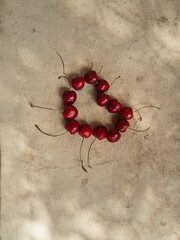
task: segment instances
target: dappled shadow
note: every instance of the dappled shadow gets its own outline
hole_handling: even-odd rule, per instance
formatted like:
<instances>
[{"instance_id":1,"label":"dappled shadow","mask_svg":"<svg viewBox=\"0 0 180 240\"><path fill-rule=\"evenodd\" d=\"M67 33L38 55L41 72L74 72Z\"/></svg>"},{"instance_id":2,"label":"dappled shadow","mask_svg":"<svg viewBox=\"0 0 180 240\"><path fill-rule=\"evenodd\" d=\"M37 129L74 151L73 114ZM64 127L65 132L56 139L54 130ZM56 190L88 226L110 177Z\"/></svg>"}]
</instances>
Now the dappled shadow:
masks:
<instances>
[{"instance_id":1,"label":"dappled shadow","mask_svg":"<svg viewBox=\"0 0 180 240\"><path fill-rule=\"evenodd\" d=\"M177 10L179 5L178 1L167 2L149 1L90 1L85 4L66 1L32 2L21 4L14 1L5 6L6 20L6 33L2 39L5 46L2 52L4 59L2 66L1 102L2 108L1 122L3 123L2 142L2 236L7 239L30 240L65 240L109 240L130 239L134 240L169 239L178 239L178 229L177 178L179 173L177 124L178 118L177 108L172 106L177 105L178 61L179 48L177 43L178 19ZM64 90L68 88L68 80L57 78L62 72L61 63L54 52L60 51L65 62L67 74L71 77L75 75L84 75L90 63L94 62L94 69L98 69L103 64L101 76L110 82L114 77L121 75L120 79L114 84L109 93L113 97L120 99L123 104L133 104L144 103L161 106L161 111L142 109L143 122L135 124L137 128L151 127L150 132L141 134L128 131L122 135L121 141L112 145L106 141L96 141L92 148L91 155L92 170L88 169L87 174L81 170L79 159L80 136L67 134L59 138L50 138L39 133L34 127L34 123L39 123L45 131L53 132L64 129L64 121L60 113L36 110L29 107L28 102L61 108L63 104L60 98ZM78 93L77 107L80 111L79 118L80 123L91 122L93 127L100 123L110 127L116 120L116 116L109 116L106 110L95 105L96 92L88 84L85 89ZM92 139L86 139L82 152L84 161L87 157L87 151ZM13 27L7 23L12 19L21 19Z\"/></svg>"}]
</instances>

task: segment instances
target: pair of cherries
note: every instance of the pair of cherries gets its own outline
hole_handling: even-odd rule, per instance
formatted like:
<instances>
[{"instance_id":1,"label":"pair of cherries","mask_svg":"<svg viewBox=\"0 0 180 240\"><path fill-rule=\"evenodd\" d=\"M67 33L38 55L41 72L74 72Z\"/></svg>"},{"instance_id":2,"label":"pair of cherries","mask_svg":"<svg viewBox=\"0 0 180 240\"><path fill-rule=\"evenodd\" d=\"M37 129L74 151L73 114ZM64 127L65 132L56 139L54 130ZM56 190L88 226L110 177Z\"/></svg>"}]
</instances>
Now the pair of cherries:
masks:
<instances>
[{"instance_id":1,"label":"pair of cherries","mask_svg":"<svg viewBox=\"0 0 180 240\"><path fill-rule=\"evenodd\" d=\"M117 122L115 128L111 130L107 134L107 128L101 125L96 127L92 130L91 126L89 124L85 124L81 126L77 120L75 120L78 114L78 110L72 104L77 100L77 95L75 91L64 91L62 98L66 104L65 109L63 113L64 118L68 119L65 125L65 129L71 133L69 134L74 134L78 132L81 136L85 138L89 138L93 134L97 139L102 140L107 137L108 142L117 142L121 136L120 132L125 132L129 126L129 122L126 120L130 120L133 116L133 112L131 107L126 107L122 108L122 106L118 100L113 98L111 101L109 95L106 94L109 89L110 85L107 81L103 79L99 79L96 72L91 70L85 74L84 78L80 77L73 78L71 82L72 86L75 90L80 90L84 87L85 83L96 85L95 86L98 92L97 103L101 107L107 105L107 110L111 113L115 113L119 112L120 118Z\"/></svg>"}]
</instances>

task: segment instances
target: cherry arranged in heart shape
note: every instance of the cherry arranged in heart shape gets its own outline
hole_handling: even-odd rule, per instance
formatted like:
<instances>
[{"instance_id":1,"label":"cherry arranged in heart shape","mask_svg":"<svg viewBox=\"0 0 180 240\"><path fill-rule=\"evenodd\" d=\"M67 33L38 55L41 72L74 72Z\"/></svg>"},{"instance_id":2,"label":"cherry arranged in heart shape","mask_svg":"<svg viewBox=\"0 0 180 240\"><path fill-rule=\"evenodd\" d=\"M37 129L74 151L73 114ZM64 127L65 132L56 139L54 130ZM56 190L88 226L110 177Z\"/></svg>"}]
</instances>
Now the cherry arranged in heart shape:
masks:
<instances>
[{"instance_id":1,"label":"cherry arranged in heart shape","mask_svg":"<svg viewBox=\"0 0 180 240\"><path fill-rule=\"evenodd\" d=\"M97 100L97 104L102 107L107 105L110 100L110 97L109 96L102 93L101 92L98 96Z\"/></svg>"},{"instance_id":2,"label":"cherry arranged in heart shape","mask_svg":"<svg viewBox=\"0 0 180 240\"><path fill-rule=\"evenodd\" d=\"M106 92L109 88L109 84L106 80L102 79L101 79L97 82L96 89L101 92Z\"/></svg>"},{"instance_id":3,"label":"cherry arranged in heart shape","mask_svg":"<svg viewBox=\"0 0 180 240\"><path fill-rule=\"evenodd\" d=\"M99 80L96 72L92 70L91 70L87 72L84 77L85 82L91 84L96 84L94 83L98 82L98 80Z\"/></svg>"},{"instance_id":4,"label":"cherry arranged in heart shape","mask_svg":"<svg viewBox=\"0 0 180 240\"><path fill-rule=\"evenodd\" d=\"M79 122L78 121L74 119L71 119L67 121L65 125L65 129L69 132L71 133L69 134L74 134L78 132L79 128Z\"/></svg>"},{"instance_id":5,"label":"cherry arranged in heart shape","mask_svg":"<svg viewBox=\"0 0 180 240\"><path fill-rule=\"evenodd\" d=\"M99 79L98 75L95 70L90 69L84 76L84 78L80 77L72 78L71 82L71 86L74 90L78 91L84 88L85 82L94 85L97 92L97 104L102 107L106 107L109 113L116 114L120 117L117 121L115 125L108 132L106 127L102 125L96 126L93 130L90 124L86 124L80 125L78 121L74 119L78 116L78 112L77 108L72 105L76 102L77 96L76 92L72 90L66 91L63 93L62 98L65 104L65 107L63 112L63 116L66 120L65 126L66 132L61 133L53 135L54 134L49 134L43 131L36 125L35 125L38 130L44 134L50 136L55 137L63 135L68 132L72 135L78 132L82 139L80 150L80 159L81 165L83 170L87 172L84 166L81 154L82 145L85 138L89 138L92 134L95 137L89 148L88 155L88 166L91 167L89 163L89 158L90 150L92 146L96 139L100 140L107 139L108 142L114 143L118 141L121 137L120 131L122 134L128 129L140 132L146 131L150 128L143 130L138 130L130 128L129 120L133 118L133 111L132 107L128 106L122 107L121 103L116 99L110 99L110 97L107 93L114 82L118 77L109 85L108 81L104 79ZM62 57L58 54L62 62L63 66L63 72L66 76L61 76L58 78L64 77L70 80L65 73L64 64ZM31 107L34 107L51 110L59 110L57 109L47 108L31 104ZM137 109L135 108L140 117L140 121L142 118L139 111L142 108ZM145 106L141 108L150 107L160 108L153 106Z\"/></svg>"},{"instance_id":6,"label":"cherry arranged in heart shape","mask_svg":"<svg viewBox=\"0 0 180 240\"><path fill-rule=\"evenodd\" d=\"M107 128L101 125L96 127L93 129L93 136L97 138L99 140L104 140L102 139L106 138L107 134Z\"/></svg>"},{"instance_id":7,"label":"cherry arranged in heart shape","mask_svg":"<svg viewBox=\"0 0 180 240\"><path fill-rule=\"evenodd\" d=\"M87 138L89 138L92 134L92 129L90 125L89 124L86 124L82 125L79 129L79 133L82 137Z\"/></svg>"},{"instance_id":8,"label":"cherry arranged in heart shape","mask_svg":"<svg viewBox=\"0 0 180 240\"><path fill-rule=\"evenodd\" d=\"M121 117L127 120L129 120L133 118L133 111L131 107L125 107L123 108L122 108L119 114Z\"/></svg>"},{"instance_id":9,"label":"cherry arranged in heart shape","mask_svg":"<svg viewBox=\"0 0 180 240\"><path fill-rule=\"evenodd\" d=\"M116 99L114 99L110 100L110 102L108 104L107 108L110 113L115 113L119 112L122 106L120 102Z\"/></svg>"},{"instance_id":10,"label":"cherry arranged in heart shape","mask_svg":"<svg viewBox=\"0 0 180 240\"><path fill-rule=\"evenodd\" d=\"M70 105L66 105L65 108L64 112L63 113L64 118L69 119L73 119L77 117L78 113L78 111L74 106Z\"/></svg>"},{"instance_id":11,"label":"cherry arranged in heart shape","mask_svg":"<svg viewBox=\"0 0 180 240\"><path fill-rule=\"evenodd\" d=\"M70 105L74 103L76 100L77 96L75 91L65 91L63 94L62 98L63 100L66 104L70 104Z\"/></svg>"},{"instance_id":12,"label":"cherry arranged in heart shape","mask_svg":"<svg viewBox=\"0 0 180 240\"><path fill-rule=\"evenodd\" d=\"M84 79L81 77L76 77L78 78L73 78L72 81L72 87L76 90L80 90L84 87L85 83Z\"/></svg>"},{"instance_id":13,"label":"cherry arranged in heart shape","mask_svg":"<svg viewBox=\"0 0 180 240\"><path fill-rule=\"evenodd\" d=\"M117 129L113 129L110 131L109 132L107 136L107 140L110 142L116 142L120 139L121 135Z\"/></svg>"},{"instance_id":14,"label":"cherry arranged in heart shape","mask_svg":"<svg viewBox=\"0 0 180 240\"><path fill-rule=\"evenodd\" d=\"M125 132L129 126L129 122L127 120L123 119L118 119L118 121L116 123L116 129L121 132Z\"/></svg>"}]
</instances>

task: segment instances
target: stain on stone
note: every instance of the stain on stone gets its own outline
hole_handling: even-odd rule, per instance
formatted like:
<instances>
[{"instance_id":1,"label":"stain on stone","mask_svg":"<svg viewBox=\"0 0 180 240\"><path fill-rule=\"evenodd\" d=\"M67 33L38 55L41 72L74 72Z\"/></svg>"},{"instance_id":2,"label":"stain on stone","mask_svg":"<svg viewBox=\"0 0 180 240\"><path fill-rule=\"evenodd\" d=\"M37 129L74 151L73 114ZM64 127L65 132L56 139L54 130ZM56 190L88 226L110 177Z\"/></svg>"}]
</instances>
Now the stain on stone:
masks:
<instances>
[{"instance_id":1,"label":"stain on stone","mask_svg":"<svg viewBox=\"0 0 180 240\"><path fill-rule=\"evenodd\" d=\"M163 221L159 224L164 227L167 223L168 222Z\"/></svg>"},{"instance_id":2,"label":"stain on stone","mask_svg":"<svg viewBox=\"0 0 180 240\"><path fill-rule=\"evenodd\" d=\"M168 21L168 18L164 16L162 16L156 20L158 20L158 22L163 22L164 23Z\"/></svg>"},{"instance_id":3,"label":"stain on stone","mask_svg":"<svg viewBox=\"0 0 180 240\"><path fill-rule=\"evenodd\" d=\"M144 137L145 140L149 140L149 135L147 133Z\"/></svg>"},{"instance_id":4,"label":"stain on stone","mask_svg":"<svg viewBox=\"0 0 180 240\"><path fill-rule=\"evenodd\" d=\"M83 179L81 181L81 185L82 187L86 185L88 182L88 178Z\"/></svg>"},{"instance_id":5,"label":"stain on stone","mask_svg":"<svg viewBox=\"0 0 180 240\"><path fill-rule=\"evenodd\" d=\"M143 77L144 76L141 75L137 76L136 81L140 83L144 82L143 81Z\"/></svg>"},{"instance_id":6,"label":"stain on stone","mask_svg":"<svg viewBox=\"0 0 180 240\"><path fill-rule=\"evenodd\" d=\"M84 19L86 23L87 23L89 27L97 27L98 26L98 22L96 18L94 17L88 16L87 15Z\"/></svg>"}]
</instances>

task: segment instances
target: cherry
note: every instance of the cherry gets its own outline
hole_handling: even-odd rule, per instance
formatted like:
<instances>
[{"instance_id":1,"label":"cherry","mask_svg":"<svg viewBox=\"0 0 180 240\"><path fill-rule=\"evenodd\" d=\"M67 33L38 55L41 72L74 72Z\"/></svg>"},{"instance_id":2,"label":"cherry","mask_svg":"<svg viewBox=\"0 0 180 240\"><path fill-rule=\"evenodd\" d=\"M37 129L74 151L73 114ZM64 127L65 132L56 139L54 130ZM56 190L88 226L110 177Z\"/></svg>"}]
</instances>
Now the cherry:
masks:
<instances>
[{"instance_id":1,"label":"cherry","mask_svg":"<svg viewBox=\"0 0 180 240\"><path fill-rule=\"evenodd\" d=\"M71 105L67 105L65 108L64 112L63 113L64 118L68 119L72 119L76 118L78 114L78 110L73 106Z\"/></svg>"},{"instance_id":2,"label":"cherry","mask_svg":"<svg viewBox=\"0 0 180 240\"><path fill-rule=\"evenodd\" d=\"M94 136L99 140L104 140L102 139L106 138L107 134L107 130L106 127L105 127L101 125L96 127L93 129L93 136Z\"/></svg>"},{"instance_id":3,"label":"cherry","mask_svg":"<svg viewBox=\"0 0 180 240\"><path fill-rule=\"evenodd\" d=\"M107 108L110 113L118 113L116 112L120 111L121 107L122 107L118 100L116 99L112 99L108 104Z\"/></svg>"},{"instance_id":4,"label":"cherry","mask_svg":"<svg viewBox=\"0 0 180 240\"><path fill-rule=\"evenodd\" d=\"M85 82L83 78L81 77L75 77L77 78L73 78L72 81L72 87L76 90L81 90L84 86Z\"/></svg>"},{"instance_id":5,"label":"cherry","mask_svg":"<svg viewBox=\"0 0 180 240\"><path fill-rule=\"evenodd\" d=\"M76 134L74 133L78 132L79 128L79 122L73 119L71 119L67 121L65 125L65 129L71 133L69 134Z\"/></svg>"},{"instance_id":6,"label":"cherry","mask_svg":"<svg viewBox=\"0 0 180 240\"><path fill-rule=\"evenodd\" d=\"M107 136L107 140L110 142L116 142L120 139L121 135L116 129L112 129L108 134Z\"/></svg>"},{"instance_id":7,"label":"cherry","mask_svg":"<svg viewBox=\"0 0 180 240\"><path fill-rule=\"evenodd\" d=\"M121 109L120 113L119 113L121 117L127 120L129 120L133 118L133 111L131 107L125 107Z\"/></svg>"},{"instance_id":8,"label":"cherry","mask_svg":"<svg viewBox=\"0 0 180 240\"><path fill-rule=\"evenodd\" d=\"M100 79L97 84L96 87L97 90L101 92L106 92L109 88L109 84L106 80L102 79Z\"/></svg>"},{"instance_id":9,"label":"cherry","mask_svg":"<svg viewBox=\"0 0 180 240\"><path fill-rule=\"evenodd\" d=\"M106 95L102 93L101 92L98 96L97 100L97 104L102 107L106 105L107 105L110 100L110 99L109 95Z\"/></svg>"},{"instance_id":10,"label":"cherry","mask_svg":"<svg viewBox=\"0 0 180 240\"><path fill-rule=\"evenodd\" d=\"M92 129L90 125L89 124L85 124L81 126L79 130L79 134L83 137L85 138L89 138L90 137L92 133Z\"/></svg>"},{"instance_id":11,"label":"cherry","mask_svg":"<svg viewBox=\"0 0 180 240\"><path fill-rule=\"evenodd\" d=\"M77 96L75 91L65 91L63 94L62 98L65 103L68 104L73 104L76 100Z\"/></svg>"},{"instance_id":12,"label":"cherry","mask_svg":"<svg viewBox=\"0 0 180 240\"><path fill-rule=\"evenodd\" d=\"M129 122L127 120L123 119L119 119L116 124L116 129L121 132L125 132L126 130L129 126Z\"/></svg>"},{"instance_id":13,"label":"cherry","mask_svg":"<svg viewBox=\"0 0 180 240\"><path fill-rule=\"evenodd\" d=\"M94 84L98 81L98 77L96 72L92 70L89 71L89 72L85 74L84 78L85 82L89 83L90 84Z\"/></svg>"}]
</instances>

